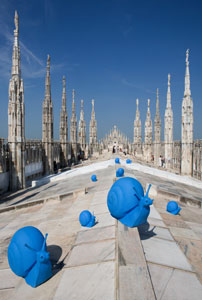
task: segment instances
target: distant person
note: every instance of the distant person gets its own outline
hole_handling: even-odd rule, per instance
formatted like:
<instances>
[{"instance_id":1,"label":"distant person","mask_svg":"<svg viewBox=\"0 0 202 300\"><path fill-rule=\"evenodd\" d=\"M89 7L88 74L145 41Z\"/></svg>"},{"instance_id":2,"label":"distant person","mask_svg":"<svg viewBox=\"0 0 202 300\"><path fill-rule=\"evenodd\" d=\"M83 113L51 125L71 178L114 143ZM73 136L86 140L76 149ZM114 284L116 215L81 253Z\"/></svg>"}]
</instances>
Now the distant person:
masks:
<instances>
[{"instance_id":1,"label":"distant person","mask_svg":"<svg viewBox=\"0 0 202 300\"><path fill-rule=\"evenodd\" d=\"M115 153L115 146L113 146L112 154L113 153Z\"/></svg>"},{"instance_id":2,"label":"distant person","mask_svg":"<svg viewBox=\"0 0 202 300\"><path fill-rule=\"evenodd\" d=\"M162 167L162 156L160 154L159 159L159 167Z\"/></svg>"}]
</instances>

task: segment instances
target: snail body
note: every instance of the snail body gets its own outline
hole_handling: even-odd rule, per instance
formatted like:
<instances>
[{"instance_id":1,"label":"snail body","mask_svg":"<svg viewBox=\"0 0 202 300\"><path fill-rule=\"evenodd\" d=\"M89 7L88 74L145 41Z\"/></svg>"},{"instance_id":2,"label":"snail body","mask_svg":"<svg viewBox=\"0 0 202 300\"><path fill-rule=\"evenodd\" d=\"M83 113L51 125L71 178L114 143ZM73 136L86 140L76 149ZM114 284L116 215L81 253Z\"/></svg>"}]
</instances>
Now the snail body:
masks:
<instances>
[{"instance_id":1,"label":"snail body","mask_svg":"<svg viewBox=\"0 0 202 300\"><path fill-rule=\"evenodd\" d=\"M133 178L129 177L124 177L126 178L121 178L114 183L111 188L108 194L107 201L108 208L111 215L125 225L129 227L135 227L145 223L150 212L150 205L154 202L148 196L149 191L151 184L149 187L145 196L144 195L144 191L139 181Z\"/></svg>"}]
</instances>

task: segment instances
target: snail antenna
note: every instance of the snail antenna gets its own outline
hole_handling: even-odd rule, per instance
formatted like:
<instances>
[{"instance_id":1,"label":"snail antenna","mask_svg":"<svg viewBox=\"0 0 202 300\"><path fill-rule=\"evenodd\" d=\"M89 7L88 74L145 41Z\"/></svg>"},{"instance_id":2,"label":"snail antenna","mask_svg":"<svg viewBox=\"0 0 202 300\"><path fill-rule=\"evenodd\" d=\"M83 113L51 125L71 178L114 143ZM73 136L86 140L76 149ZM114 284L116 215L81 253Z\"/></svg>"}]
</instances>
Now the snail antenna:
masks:
<instances>
[{"instance_id":1,"label":"snail antenna","mask_svg":"<svg viewBox=\"0 0 202 300\"><path fill-rule=\"evenodd\" d=\"M46 242L48 234L47 232L45 235L45 237L43 242L42 249L40 250L45 251L46 249Z\"/></svg>"},{"instance_id":2,"label":"snail antenna","mask_svg":"<svg viewBox=\"0 0 202 300\"><path fill-rule=\"evenodd\" d=\"M149 184L145 197L148 197L149 191L151 187L151 184Z\"/></svg>"}]
</instances>

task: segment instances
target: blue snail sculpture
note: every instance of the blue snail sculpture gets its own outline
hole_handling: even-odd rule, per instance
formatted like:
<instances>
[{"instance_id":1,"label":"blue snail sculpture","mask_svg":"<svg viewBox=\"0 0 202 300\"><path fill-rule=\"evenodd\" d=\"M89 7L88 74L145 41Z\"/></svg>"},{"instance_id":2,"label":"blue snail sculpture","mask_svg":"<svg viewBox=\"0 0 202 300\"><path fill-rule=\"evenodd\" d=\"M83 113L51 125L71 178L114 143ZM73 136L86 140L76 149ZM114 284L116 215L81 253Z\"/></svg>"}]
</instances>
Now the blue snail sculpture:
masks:
<instances>
[{"instance_id":1,"label":"blue snail sculpture","mask_svg":"<svg viewBox=\"0 0 202 300\"><path fill-rule=\"evenodd\" d=\"M144 197L144 191L139 181L133 178L129 177L124 177L126 178L121 178L114 183L111 188L108 194L107 201L108 208L111 215L125 225L129 227L136 227L140 225L145 223L150 212L150 205L154 202L148 196L149 190L151 186L150 184Z\"/></svg>"},{"instance_id":2,"label":"blue snail sculpture","mask_svg":"<svg viewBox=\"0 0 202 300\"><path fill-rule=\"evenodd\" d=\"M46 249L46 244L47 234L43 237L42 233L36 228L31 226L27 226L20 229L16 231L12 238L8 248L8 259L9 265L12 271L17 275L25 278L26 283L33 287L35 287L41 284L47 280L52 276L52 266L50 260L50 256Z\"/></svg>"},{"instance_id":3,"label":"blue snail sculpture","mask_svg":"<svg viewBox=\"0 0 202 300\"><path fill-rule=\"evenodd\" d=\"M181 208L181 207L178 206L177 202L173 201L169 201L167 205L167 211L172 214L176 215L180 212Z\"/></svg>"},{"instance_id":4,"label":"blue snail sculpture","mask_svg":"<svg viewBox=\"0 0 202 300\"><path fill-rule=\"evenodd\" d=\"M127 159L126 162L128 164L130 164L132 161L129 159Z\"/></svg>"},{"instance_id":5,"label":"blue snail sculpture","mask_svg":"<svg viewBox=\"0 0 202 300\"><path fill-rule=\"evenodd\" d=\"M90 211L86 210L85 210L81 212L79 218L80 224L85 227L93 227L95 224L95 216L93 214L92 215Z\"/></svg>"},{"instance_id":6,"label":"blue snail sculpture","mask_svg":"<svg viewBox=\"0 0 202 300\"><path fill-rule=\"evenodd\" d=\"M119 158L115 158L115 163L117 164L121 163L120 162Z\"/></svg>"},{"instance_id":7,"label":"blue snail sculpture","mask_svg":"<svg viewBox=\"0 0 202 300\"><path fill-rule=\"evenodd\" d=\"M124 174L124 169L122 168L118 168L120 169L117 169L116 173L116 177L122 177Z\"/></svg>"},{"instance_id":8,"label":"blue snail sculpture","mask_svg":"<svg viewBox=\"0 0 202 300\"><path fill-rule=\"evenodd\" d=\"M95 174L94 173L91 177L91 180L94 182L98 181L97 180L97 178Z\"/></svg>"}]
</instances>

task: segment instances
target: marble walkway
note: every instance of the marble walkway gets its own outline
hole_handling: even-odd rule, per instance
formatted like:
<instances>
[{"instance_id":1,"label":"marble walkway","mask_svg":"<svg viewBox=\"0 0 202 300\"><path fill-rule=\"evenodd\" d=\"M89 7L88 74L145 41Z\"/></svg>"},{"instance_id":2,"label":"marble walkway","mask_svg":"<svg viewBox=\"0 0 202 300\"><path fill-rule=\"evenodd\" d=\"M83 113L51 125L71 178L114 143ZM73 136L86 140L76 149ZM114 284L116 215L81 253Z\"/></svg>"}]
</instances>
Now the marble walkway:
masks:
<instances>
[{"instance_id":1,"label":"marble walkway","mask_svg":"<svg viewBox=\"0 0 202 300\"><path fill-rule=\"evenodd\" d=\"M167 200L166 195L155 193L155 200L147 223L137 228L127 228L110 216L106 203L107 194L113 182L115 174L115 167L110 167L97 171L98 181L92 184L89 180L91 174L81 175L73 179L65 180L40 187L40 193L51 190L51 193L64 192L88 187L88 193L65 198L60 201L56 199L45 203L6 212L0 214L0 299L40 300L47 299L61 300L66 299L70 300L77 299L107 300L156 299L171 300L175 299L179 300L202 299L202 210L196 207L189 206L183 203L181 212L179 216L174 216L167 213L166 208ZM7 260L7 248L12 236L17 229L28 225L35 226L41 230L43 234L48 233L47 243L53 266L54 276L44 284L34 289L27 285L23 279L14 275L9 268ZM80 226L78 219L79 213L84 209L88 209L94 212L98 222L93 228L87 229ZM144 187L152 180L157 184L161 179L143 174L137 171L133 173L124 166L126 176L139 177Z\"/></svg>"}]
</instances>

